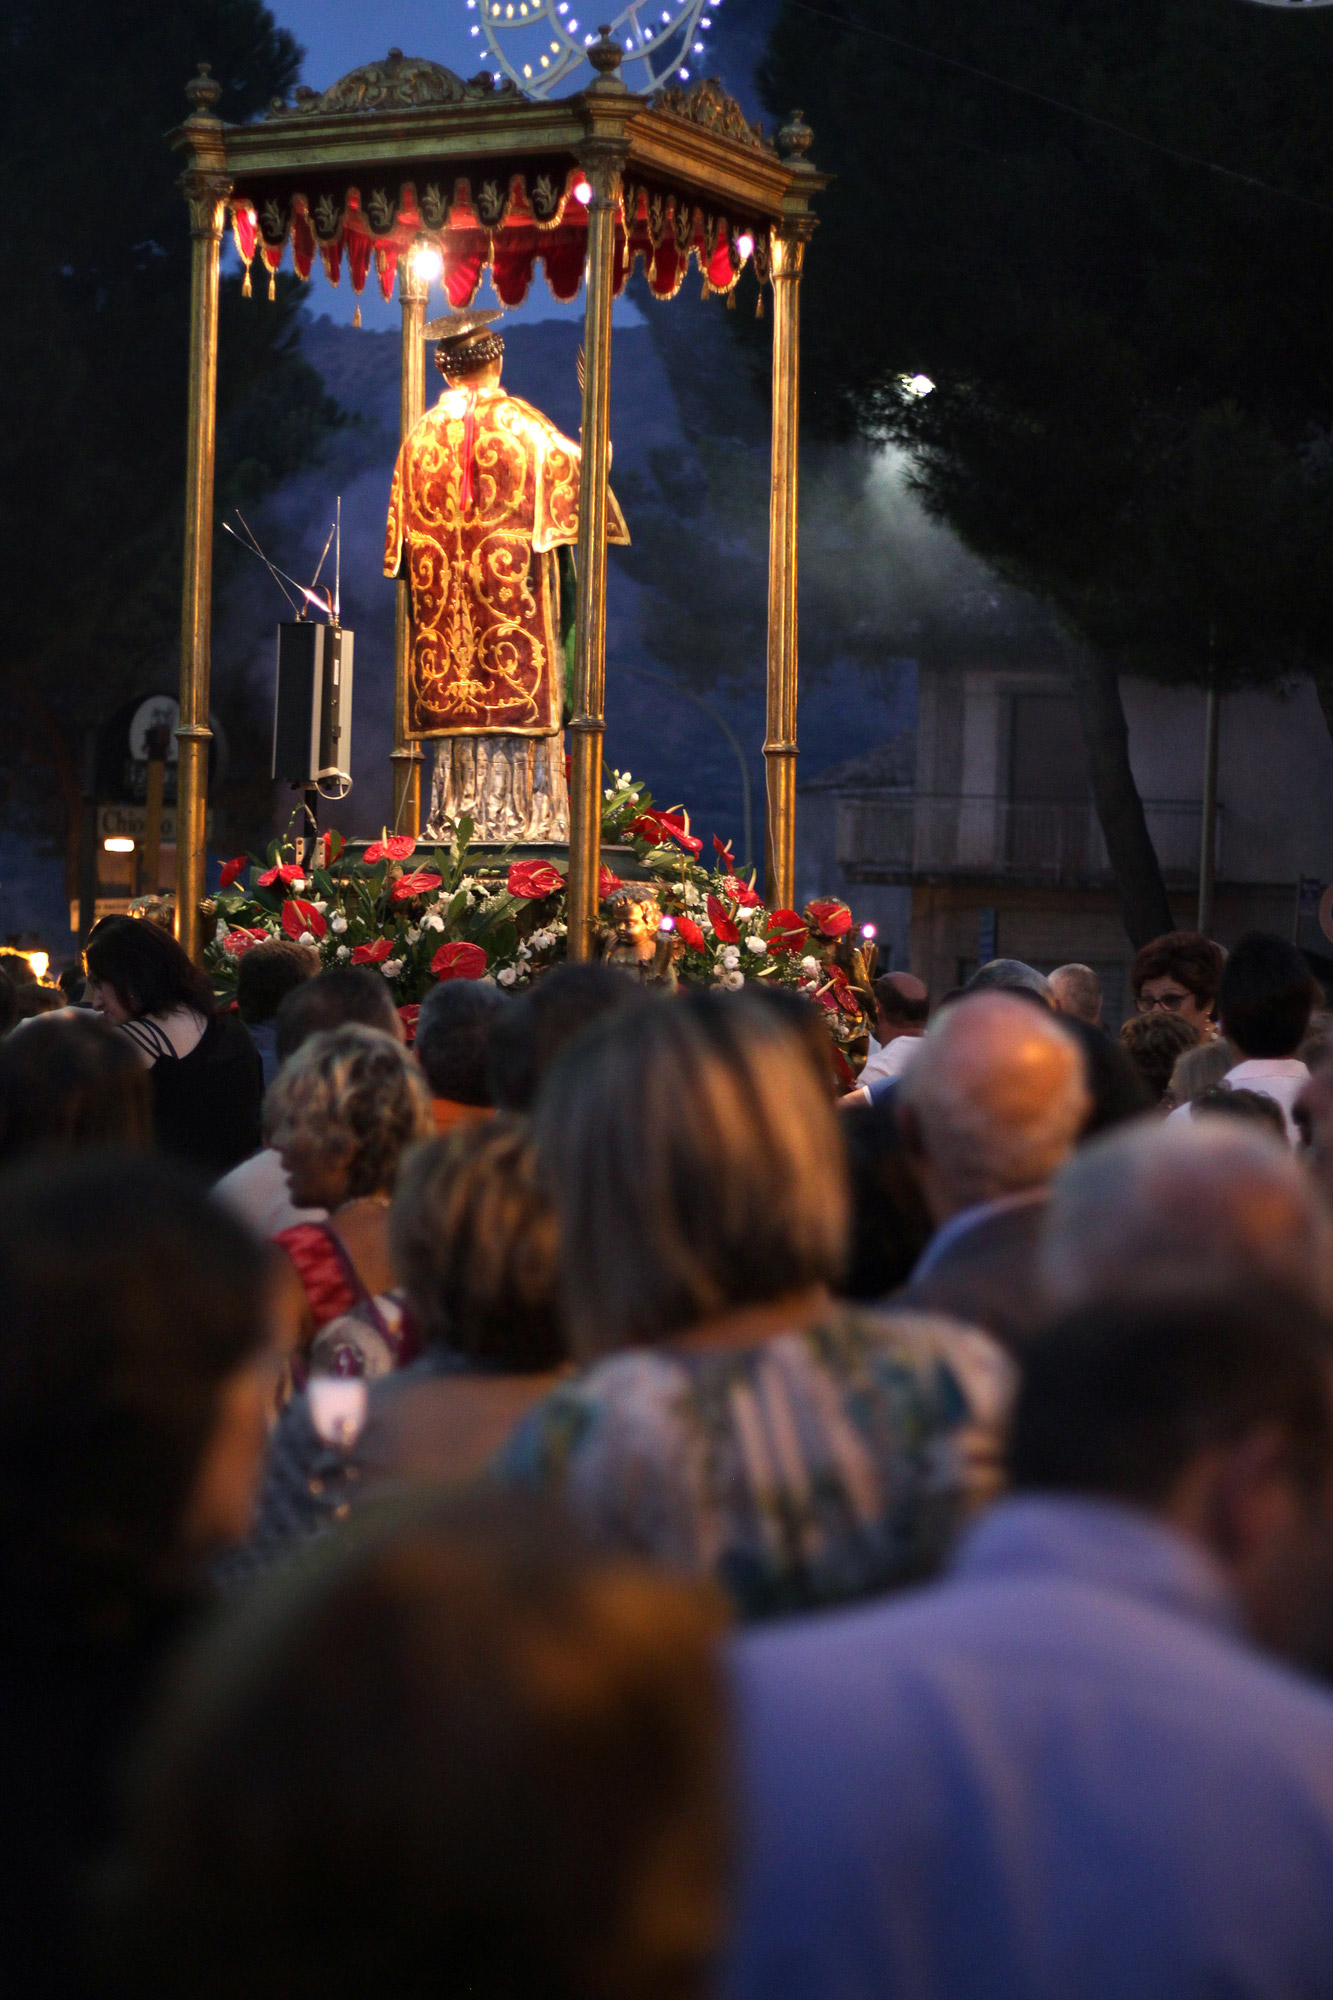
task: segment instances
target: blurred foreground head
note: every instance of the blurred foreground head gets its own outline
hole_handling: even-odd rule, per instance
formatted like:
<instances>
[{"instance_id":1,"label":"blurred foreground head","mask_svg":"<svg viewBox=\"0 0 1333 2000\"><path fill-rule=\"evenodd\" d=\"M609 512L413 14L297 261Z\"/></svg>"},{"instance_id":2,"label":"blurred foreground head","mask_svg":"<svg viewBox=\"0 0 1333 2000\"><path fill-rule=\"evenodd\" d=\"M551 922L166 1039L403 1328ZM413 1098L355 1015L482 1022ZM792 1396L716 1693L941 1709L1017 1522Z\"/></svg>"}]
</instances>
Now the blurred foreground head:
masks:
<instances>
[{"instance_id":1,"label":"blurred foreground head","mask_svg":"<svg viewBox=\"0 0 1333 2000\"><path fill-rule=\"evenodd\" d=\"M719 1614L711 1594L621 1560L584 1554L566 1525L497 1503L473 1501L361 1524L258 1596L193 1659L147 1750L131 1821L130 1969L136 1993L260 2000L435 2000L445 1992L478 2000L702 2000L722 1925L727 1853Z\"/></svg>"},{"instance_id":2,"label":"blurred foreground head","mask_svg":"<svg viewBox=\"0 0 1333 2000\"><path fill-rule=\"evenodd\" d=\"M1093 1142L1079 1152L1055 1182L1046 1224L1041 1273L1047 1294L1058 1309L1122 1298L1257 1283L1275 1283L1322 1311L1333 1307L1333 1228L1303 1167L1274 1135L1236 1119L1212 1118L1133 1124Z\"/></svg>"},{"instance_id":3,"label":"blurred foreground head","mask_svg":"<svg viewBox=\"0 0 1333 2000\"><path fill-rule=\"evenodd\" d=\"M1254 1637L1265 1645L1327 1675L1333 1668L1333 1342L1328 1319L1300 1298L1273 1286L1240 1283L1186 1297L1168 1294L1083 1306L1065 1315L1027 1350L1010 1440L1010 1467L1015 1491L1087 1496L1146 1509L1204 1548L1226 1576Z\"/></svg>"},{"instance_id":4,"label":"blurred foreground head","mask_svg":"<svg viewBox=\"0 0 1333 2000\"><path fill-rule=\"evenodd\" d=\"M261 1247L176 1166L126 1155L96 1154L8 1174L0 1203L0 1624L7 1638L33 1644L43 1631L124 1639L140 1607L187 1584L195 1564L214 1548L247 1533L277 1365L268 1361L266 1268Z\"/></svg>"},{"instance_id":5,"label":"blurred foreground head","mask_svg":"<svg viewBox=\"0 0 1333 2000\"><path fill-rule=\"evenodd\" d=\"M900 1117L929 1206L938 1223L963 1209L1046 1183L1063 1162L1092 1109L1080 1048L1055 1015L1003 991L984 991L958 1000L941 1012L899 1088Z\"/></svg>"},{"instance_id":6,"label":"blurred foreground head","mask_svg":"<svg viewBox=\"0 0 1333 2000\"><path fill-rule=\"evenodd\" d=\"M82 1013L75 1016L36 1020L0 1044L0 1164L7 1166L27 1155L100 1146L146 1150L153 1139L150 1078L132 1045L96 1014Z\"/></svg>"},{"instance_id":7,"label":"blurred foreground head","mask_svg":"<svg viewBox=\"0 0 1333 2000\"><path fill-rule=\"evenodd\" d=\"M548 1076L533 1117L540 1172L559 1217L562 1246L562 1295L571 1343L580 1359L665 1338L729 1310L836 1282L846 1255L850 1216L847 1168L835 1111L811 1050L778 1009L748 996L707 993L625 1012L569 1047Z\"/></svg>"}]
</instances>

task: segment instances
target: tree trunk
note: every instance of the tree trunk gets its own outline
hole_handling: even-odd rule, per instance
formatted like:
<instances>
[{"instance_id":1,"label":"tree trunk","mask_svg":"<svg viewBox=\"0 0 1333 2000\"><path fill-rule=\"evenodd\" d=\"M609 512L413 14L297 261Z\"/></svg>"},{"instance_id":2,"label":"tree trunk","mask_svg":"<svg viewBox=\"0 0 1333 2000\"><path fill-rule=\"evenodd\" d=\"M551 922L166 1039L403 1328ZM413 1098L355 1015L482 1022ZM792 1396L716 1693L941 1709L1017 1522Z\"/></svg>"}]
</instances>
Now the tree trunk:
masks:
<instances>
[{"instance_id":1,"label":"tree trunk","mask_svg":"<svg viewBox=\"0 0 1333 2000\"><path fill-rule=\"evenodd\" d=\"M1113 663L1099 656L1084 653L1071 668L1071 681L1087 745L1094 800L1120 899L1125 930L1136 949L1175 926L1160 865L1148 831L1144 810L1130 763L1127 723L1121 698L1118 673Z\"/></svg>"}]
</instances>

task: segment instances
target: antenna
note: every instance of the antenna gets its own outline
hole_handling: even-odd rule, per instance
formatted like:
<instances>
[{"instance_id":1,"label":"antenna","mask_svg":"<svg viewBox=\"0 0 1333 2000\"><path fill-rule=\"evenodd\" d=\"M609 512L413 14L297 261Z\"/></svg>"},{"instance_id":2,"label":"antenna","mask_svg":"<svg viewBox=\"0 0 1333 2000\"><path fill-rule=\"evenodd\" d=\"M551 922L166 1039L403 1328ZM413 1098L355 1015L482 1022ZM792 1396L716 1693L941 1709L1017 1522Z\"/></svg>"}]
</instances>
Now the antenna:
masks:
<instances>
[{"instance_id":1,"label":"antenna","mask_svg":"<svg viewBox=\"0 0 1333 2000\"><path fill-rule=\"evenodd\" d=\"M341 494L336 499L335 535L335 577L333 615L333 622L336 627L340 622L340 567L341 545Z\"/></svg>"},{"instance_id":2,"label":"antenna","mask_svg":"<svg viewBox=\"0 0 1333 2000\"><path fill-rule=\"evenodd\" d=\"M326 618L330 617L331 606L328 592L320 593L299 583L276 565L265 555L252 531L237 507L236 515L249 539L244 541L226 521L222 525L242 546L258 556L280 587L287 584L307 603L324 613ZM302 607L291 599L285 588L284 593L294 605L299 622L303 616ZM334 536L331 527L330 542Z\"/></svg>"}]
</instances>

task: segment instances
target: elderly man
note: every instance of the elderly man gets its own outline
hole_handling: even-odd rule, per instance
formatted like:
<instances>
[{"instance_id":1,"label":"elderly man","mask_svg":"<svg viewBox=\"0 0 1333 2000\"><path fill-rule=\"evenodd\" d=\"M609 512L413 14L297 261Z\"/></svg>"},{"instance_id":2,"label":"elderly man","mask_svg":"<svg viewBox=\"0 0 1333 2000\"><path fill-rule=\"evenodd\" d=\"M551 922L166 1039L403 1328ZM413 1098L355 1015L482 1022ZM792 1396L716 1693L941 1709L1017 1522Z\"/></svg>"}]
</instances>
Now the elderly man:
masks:
<instances>
[{"instance_id":1,"label":"elderly man","mask_svg":"<svg viewBox=\"0 0 1333 2000\"><path fill-rule=\"evenodd\" d=\"M881 976L873 982L877 1013L876 1039L878 1044L863 1067L859 1081L865 1089L880 1079L900 1077L920 1050L929 1012L929 998L927 985L910 973L896 972Z\"/></svg>"},{"instance_id":2,"label":"elderly man","mask_svg":"<svg viewBox=\"0 0 1333 2000\"><path fill-rule=\"evenodd\" d=\"M935 1311L984 1327L1012 1348L1021 1348L1044 1314L1036 1279L1037 1244L1049 1182L1066 1159L1091 1109L1081 1050L1053 1013L1011 993L988 991L957 1001L944 1012L899 1086L898 1105L903 1134L937 1231L906 1286L892 1297L893 1307Z\"/></svg>"},{"instance_id":3,"label":"elderly man","mask_svg":"<svg viewBox=\"0 0 1333 2000\"><path fill-rule=\"evenodd\" d=\"M1333 1694L1264 1654L1277 1653L1327 1678L1333 1578L1333 1455L1327 1322L1298 1299L1230 1289L1189 1301L1085 1309L1064 1319L1028 1351L1009 1450L1013 1491L972 1528L945 1582L819 1619L779 1621L736 1644L732 1661L747 1847L726 2000L1013 2000L1310 2000L1333 1992Z\"/></svg>"},{"instance_id":4,"label":"elderly man","mask_svg":"<svg viewBox=\"0 0 1333 2000\"><path fill-rule=\"evenodd\" d=\"M1101 982L1093 969L1081 963L1071 962L1055 969L1049 976L1049 985L1052 999L1057 1011L1095 1026L1101 1025L1103 1000Z\"/></svg>"},{"instance_id":5,"label":"elderly man","mask_svg":"<svg viewBox=\"0 0 1333 2000\"><path fill-rule=\"evenodd\" d=\"M1127 1125L1084 1147L1057 1179L1047 1211L1039 1261L1041 1285L1053 1309L1066 1309L1120 1297L1152 1297L1203 1282L1222 1288L1260 1282L1276 1284L1328 1312L1333 1306L1333 1228L1301 1164L1265 1132L1226 1118Z\"/></svg>"}]
</instances>

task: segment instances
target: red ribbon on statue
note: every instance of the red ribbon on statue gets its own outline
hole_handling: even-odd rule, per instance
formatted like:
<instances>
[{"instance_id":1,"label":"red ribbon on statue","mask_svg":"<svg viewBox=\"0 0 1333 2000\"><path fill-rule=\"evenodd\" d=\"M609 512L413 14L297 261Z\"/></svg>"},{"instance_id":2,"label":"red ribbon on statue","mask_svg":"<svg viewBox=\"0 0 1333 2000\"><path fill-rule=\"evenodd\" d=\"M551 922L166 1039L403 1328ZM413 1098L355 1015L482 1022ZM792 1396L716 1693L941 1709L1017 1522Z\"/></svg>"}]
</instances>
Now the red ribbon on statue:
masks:
<instances>
[{"instance_id":1,"label":"red ribbon on statue","mask_svg":"<svg viewBox=\"0 0 1333 2000\"><path fill-rule=\"evenodd\" d=\"M468 389L465 393L466 399L464 421L463 452L464 469L461 502L461 510L465 515L471 505L473 498L473 460L475 447L476 411L476 392Z\"/></svg>"}]
</instances>

